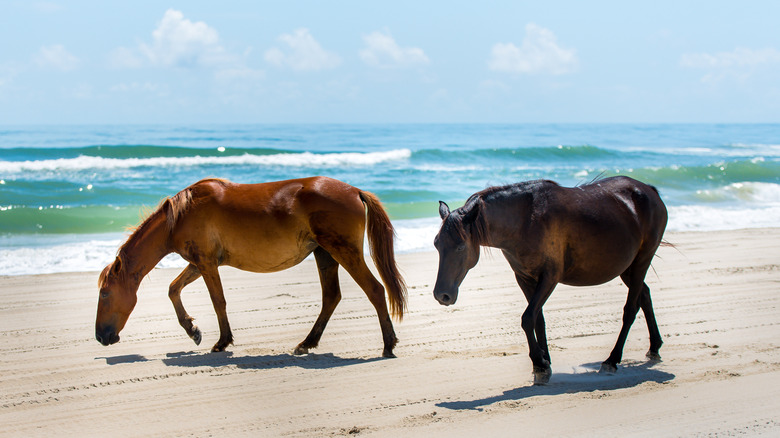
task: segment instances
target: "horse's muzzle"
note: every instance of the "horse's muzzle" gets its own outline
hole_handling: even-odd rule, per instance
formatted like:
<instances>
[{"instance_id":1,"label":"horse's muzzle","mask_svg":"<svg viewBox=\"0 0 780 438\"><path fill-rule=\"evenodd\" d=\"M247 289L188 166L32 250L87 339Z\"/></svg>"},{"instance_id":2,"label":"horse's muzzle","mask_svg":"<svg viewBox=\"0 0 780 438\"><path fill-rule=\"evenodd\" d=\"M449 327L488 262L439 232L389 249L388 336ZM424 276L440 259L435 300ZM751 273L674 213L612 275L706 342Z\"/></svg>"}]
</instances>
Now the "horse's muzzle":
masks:
<instances>
[{"instance_id":1,"label":"horse's muzzle","mask_svg":"<svg viewBox=\"0 0 780 438\"><path fill-rule=\"evenodd\" d=\"M107 329L103 330L96 330L96 340L102 344L102 345L107 346L118 342L120 339L119 335L112 329Z\"/></svg>"},{"instance_id":2,"label":"horse's muzzle","mask_svg":"<svg viewBox=\"0 0 780 438\"><path fill-rule=\"evenodd\" d=\"M457 299L457 292L455 293L434 293L435 299L442 305L448 306L454 304Z\"/></svg>"}]
</instances>

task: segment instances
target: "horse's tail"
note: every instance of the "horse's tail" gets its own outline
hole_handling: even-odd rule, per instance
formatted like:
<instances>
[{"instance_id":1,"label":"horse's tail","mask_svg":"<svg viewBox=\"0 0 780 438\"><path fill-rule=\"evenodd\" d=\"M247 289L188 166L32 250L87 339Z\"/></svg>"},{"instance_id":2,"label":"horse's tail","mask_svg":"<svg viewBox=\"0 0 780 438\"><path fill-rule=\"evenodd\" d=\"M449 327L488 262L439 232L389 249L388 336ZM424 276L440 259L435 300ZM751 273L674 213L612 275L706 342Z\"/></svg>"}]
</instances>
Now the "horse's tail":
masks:
<instances>
[{"instance_id":1,"label":"horse's tail","mask_svg":"<svg viewBox=\"0 0 780 438\"><path fill-rule=\"evenodd\" d=\"M389 301L390 312L398 321L402 320L407 304L407 291L405 282L398 269L394 255L394 240L395 234L394 229L387 214L378 198L370 192L360 191L360 197L367 208L367 233L370 252L382 280L387 290Z\"/></svg>"}]
</instances>

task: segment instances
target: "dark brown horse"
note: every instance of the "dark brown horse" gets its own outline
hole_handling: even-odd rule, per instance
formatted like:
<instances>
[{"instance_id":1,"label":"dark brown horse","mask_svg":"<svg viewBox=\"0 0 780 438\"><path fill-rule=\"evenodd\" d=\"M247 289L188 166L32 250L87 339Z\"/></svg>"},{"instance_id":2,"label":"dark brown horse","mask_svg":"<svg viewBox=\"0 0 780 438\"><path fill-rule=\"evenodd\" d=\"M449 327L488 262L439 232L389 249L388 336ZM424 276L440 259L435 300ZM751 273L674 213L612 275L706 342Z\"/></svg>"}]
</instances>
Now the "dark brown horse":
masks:
<instances>
[{"instance_id":1,"label":"dark brown horse","mask_svg":"<svg viewBox=\"0 0 780 438\"><path fill-rule=\"evenodd\" d=\"M614 349L602 365L602 371L615 372L621 360L626 337L640 307L646 316L650 339L649 359L659 360L662 341L653 311L649 288L643 281L662 238L667 222L667 210L655 188L627 177L612 177L574 188L564 188L551 181L534 181L499 187L492 187L472 195L464 206L451 212L447 205L441 201L439 211L443 223L434 243L441 257L433 296L443 305L455 304L459 287L468 271L477 264L480 245L499 248L508 261L529 304L522 316L522 327L526 334L536 383L547 383L551 375L550 356L547 343L542 307L558 283L580 286L601 284L619 276L628 287L628 297L623 312L623 324Z\"/></svg>"},{"instance_id":2,"label":"dark brown horse","mask_svg":"<svg viewBox=\"0 0 780 438\"><path fill-rule=\"evenodd\" d=\"M393 247L394 229L377 196L340 181L324 177L309 178L258 184L235 184L224 180L210 179L197 182L162 203L134 232L119 250L117 258L100 275L98 284L100 291L95 328L97 340L105 346L115 343L137 301L137 290L142 279L167 254L176 252L190 263L170 285L169 294L180 324L197 345L201 340L201 333L185 310L180 297L182 288L202 276L205 282L218 318L220 336L212 351L222 351L233 342L218 266L225 265L252 272L274 272L290 268L314 253L322 288L322 310L310 333L294 350L295 354L304 354L317 346L326 325L341 297L337 268L342 265L366 294L377 312L384 342L383 357L394 357L393 349L397 341L386 304L384 288L371 273L364 260L363 240L366 229L372 256L387 290L391 312L400 321L406 305L406 287L395 263Z\"/></svg>"}]
</instances>

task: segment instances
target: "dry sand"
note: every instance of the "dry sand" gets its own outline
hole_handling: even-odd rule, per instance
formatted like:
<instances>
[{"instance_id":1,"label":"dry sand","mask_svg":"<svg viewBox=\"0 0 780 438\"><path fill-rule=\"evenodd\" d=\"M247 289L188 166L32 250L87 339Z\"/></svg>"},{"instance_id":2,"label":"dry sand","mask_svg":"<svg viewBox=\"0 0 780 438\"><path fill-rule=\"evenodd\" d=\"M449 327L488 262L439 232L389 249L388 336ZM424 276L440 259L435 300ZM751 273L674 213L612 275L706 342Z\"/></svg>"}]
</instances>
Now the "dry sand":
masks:
<instances>
[{"instance_id":1,"label":"dry sand","mask_svg":"<svg viewBox=\"0 0 780 438\"><path fill-rule=\"evenodd\" d=\"M177 323L166 291L175 271L155 270L141 285L138 304L117 344L105 348L94 340L97 273L82 273L0 278L0 436L452 436L719 436L780 434L780 228L666 235L678 248L661 248L648 278L664 342L662 363L649 363L643 358L648 346L647 330L641 312L630 334L621 368L616 375L596 374L599 363L607 357L617 335L626 291L619 281L588 288L559 286L545 308L554 372L549 386L533 386L526 342L519 323L525 302L506 263L498 253L486 254L466 278L456 306L442 307L431 297L438 259L434 252L398 256L409 285L409 314L395 329L400 339L395 359L383 359L378 321L366 297L342 270L343 299L314 354L291 356L294 346L304 338L319 312L319 286L314 262L308 260L293 269L277 274L251 274L228 269L222 271L235 343L227 353L208 353L218 336L216 320L202 279L185 289L182 299L204 333L203 343L196 347Z\"/></svg>"}]
</instances>

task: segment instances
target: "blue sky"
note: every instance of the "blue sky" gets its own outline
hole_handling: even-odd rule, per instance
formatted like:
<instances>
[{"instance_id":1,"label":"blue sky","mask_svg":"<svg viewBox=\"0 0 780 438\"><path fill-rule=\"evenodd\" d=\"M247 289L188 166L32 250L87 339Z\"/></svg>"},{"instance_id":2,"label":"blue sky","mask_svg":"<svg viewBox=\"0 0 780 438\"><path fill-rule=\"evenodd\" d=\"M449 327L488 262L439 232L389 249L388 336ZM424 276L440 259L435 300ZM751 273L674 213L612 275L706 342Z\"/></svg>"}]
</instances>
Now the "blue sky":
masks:
<instances>
[{"instance_id":1,"label":"blue sky","mask_svg":"<svg viewBox=\"0 0 780 438\"><path fill-rule=\"evenodd\" d=\"M0 1L0 124L127 123L247 123L566 122L780 122L780 1L547 2L507 1L468 2L416 1L257 2L153 1L117 2L95 1Z\"/></svg>"}]
</instances>

